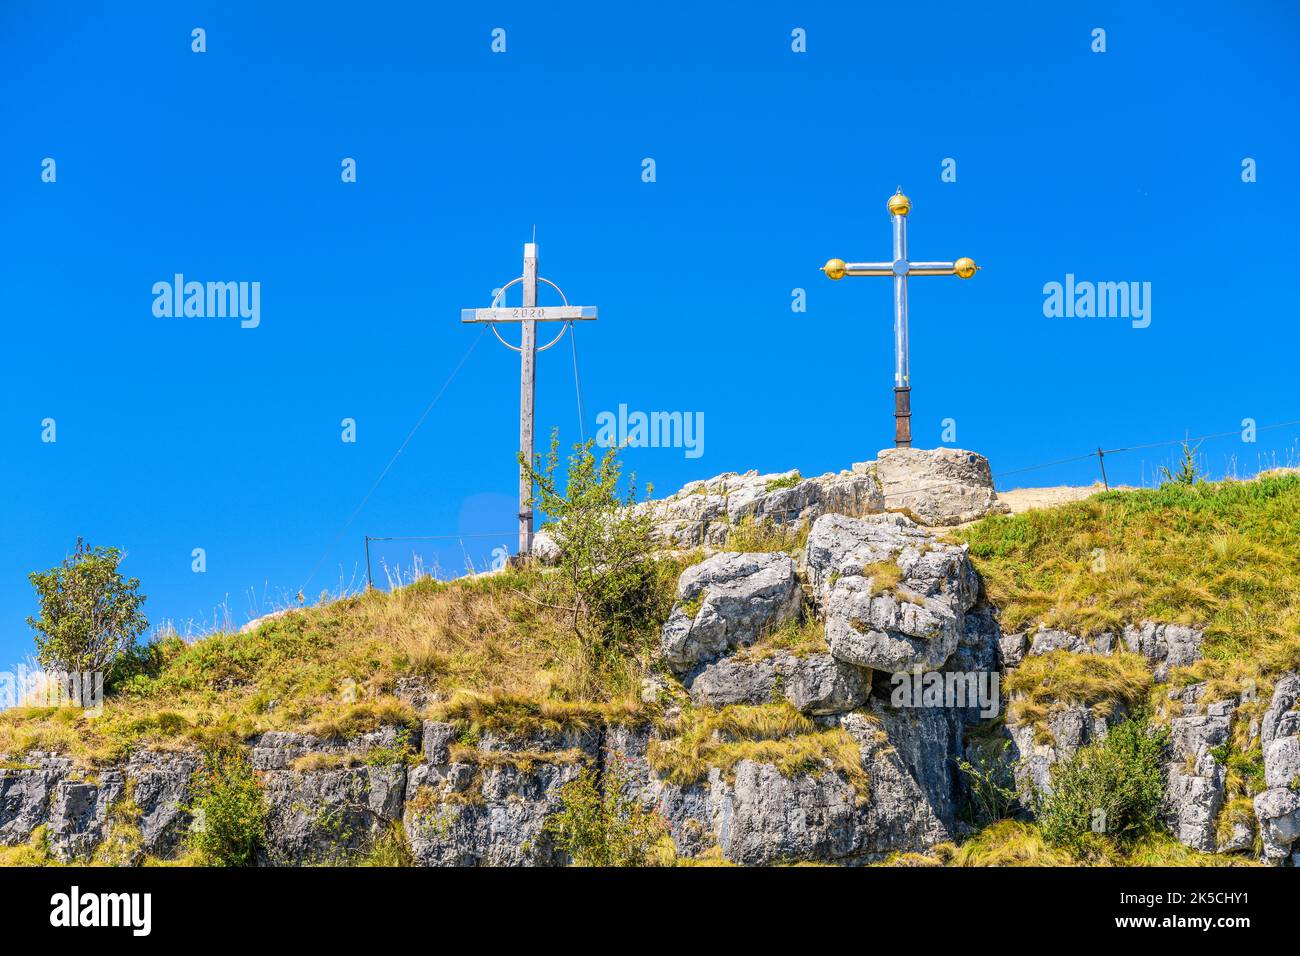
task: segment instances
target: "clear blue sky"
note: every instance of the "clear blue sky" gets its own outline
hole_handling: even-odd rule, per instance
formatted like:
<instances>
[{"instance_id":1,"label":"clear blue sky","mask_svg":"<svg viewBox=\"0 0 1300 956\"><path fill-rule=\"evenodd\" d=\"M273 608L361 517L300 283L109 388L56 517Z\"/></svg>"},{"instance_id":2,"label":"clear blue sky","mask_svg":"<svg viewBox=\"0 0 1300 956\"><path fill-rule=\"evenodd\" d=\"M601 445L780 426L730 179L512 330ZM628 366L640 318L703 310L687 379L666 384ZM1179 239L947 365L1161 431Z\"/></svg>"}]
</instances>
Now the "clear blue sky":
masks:
<instances>
[{"instance_id":1,"label":"clear blue sky","mask_svg":"<svg viewBox=\"0 0 1300 956\"><path fill-rule=\"evenodd\" d=\"M211 621L225 602L236 625L283 593L318 590L365 577L361 535L508 532L513 527L518 358L487 337L346 533L330 543L476 335L457 315L519 272L521 248L536 224L543 273L602 316L577 332L588 432L603 409L703 411L707 427L702 458L672 448L630 451L629 465L663 492L730 469L833 471L872 457L892 439L891 293L885 279L826 280L817 268L829 258L888 259L887 196L900 184L913 200L910 237L913 258L973 257L985 268L972 280L921 278L910 283L916 444L938 445L942 418L957 419L957 444L987 454L996 473L1110 447L1300 418L1297 384L1297 12L1294 4L1182 4L1155 12L1130 3L890 5L751 3L718 10L703 4L381 4L151 3L77 6L9 0L0 12L0 275L7 342L0 354L0 667L30 652L28 571L58 563L79 535L126 550L126 570L141 579L151 620ZM179 272L194 280L261 282L261 326L242 330L234 319L155 318L151 286ZM1070 273L1082 280L1151 282L1153 322L1045 318L1043 286ZM537 431L578 438L572 357L566 344L540 357ZM1297 428L1203 445L1211 469L1295 451ZM1095 460L1007 477L1004 486L1094 481ZM1112 481L1138 482L1174 448L1108 457ZM457 543L418 547L426 562L458 572L465 558ZM480 565L508 534L464 541ZM377 547L376 561L411 563L411 545ZM357 159L358 182L340 182L342 158ZM342 418L357 420L358 442L340 441ZM207 53L191 53L192 28L206 29ZM491 53L491 30L506 29L507 53ZM1257 160L1258 183L1241 182L1244 157ZM792 289L807 289L807 312L791 312ZM806 29L807 53L791 52L792 29ZM957 160L957 182L940 182L943 159ZM44 418L57 420L57 443L40 441ZM193 548L206 549L207 573L191 572ZM57 182L41 182L43 158L56 159ZM1090 52L1095 27L1107 30L1105 54ZM656 160L657 182L641 182L643 158Z\"/></svg>"}]
</instances>

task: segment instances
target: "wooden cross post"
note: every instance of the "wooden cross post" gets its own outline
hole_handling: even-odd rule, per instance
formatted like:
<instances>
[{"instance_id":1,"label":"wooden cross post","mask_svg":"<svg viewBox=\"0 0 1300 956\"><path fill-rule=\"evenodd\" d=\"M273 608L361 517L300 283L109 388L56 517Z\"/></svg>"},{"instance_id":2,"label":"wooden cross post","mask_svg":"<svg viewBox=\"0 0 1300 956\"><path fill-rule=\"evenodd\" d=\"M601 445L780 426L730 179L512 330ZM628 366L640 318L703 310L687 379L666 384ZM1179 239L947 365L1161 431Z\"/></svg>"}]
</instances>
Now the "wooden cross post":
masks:
<instances>
[{"instance_id":1,"label":"wooden cross post","mask_svg":"<svg viewBox=\"0 0 1300 956\"><path fill-rule=\"evenodd\" d=\"M892 262L847 263L840 259L831 259L821 268L830 279L837 280L846 276L892 276L894 281L895 325L895 447L906 448L911 446L910 372L909 368L907 280L909 276L937 276L956 275L963 279L971 278L979 268L971 259L962 257L954 262L910 262L907 257L907 217L910 211L910 200L899 190L888 200L888 207L892 220L894 257Z\"/></svg>"},{"instance_id":2,"label":"wooden cross post","mask_svg":"<svg viewBox=\"0 0 1300 956\"><path fill-rule=\"evenodd\" d=\"M498 291L489 309L461 309L461 323L489 323L498 340L521 355L519 452L530 466L534 460L534 411L536 354L555 345L574 321L597 320L597 308L593 306L570 306L563 293L555 283L538 275L537 243L524 244L524 268L522 276L512 280ZM519 482L519 557L525 557L531 552L533 531L532 482L528 471L521 466ZM539 348L536 344L536 326L537 322L561 322L566 323L553 339ZM537 290L539 281L550 286L558 292L564 304L560 306L537 307ZM502 322L521 324L521 344L517 347L504 340L495 325ZM518 307L499 307L508 288L522 282L522 305Z\"/></svg>"}]
</instances>

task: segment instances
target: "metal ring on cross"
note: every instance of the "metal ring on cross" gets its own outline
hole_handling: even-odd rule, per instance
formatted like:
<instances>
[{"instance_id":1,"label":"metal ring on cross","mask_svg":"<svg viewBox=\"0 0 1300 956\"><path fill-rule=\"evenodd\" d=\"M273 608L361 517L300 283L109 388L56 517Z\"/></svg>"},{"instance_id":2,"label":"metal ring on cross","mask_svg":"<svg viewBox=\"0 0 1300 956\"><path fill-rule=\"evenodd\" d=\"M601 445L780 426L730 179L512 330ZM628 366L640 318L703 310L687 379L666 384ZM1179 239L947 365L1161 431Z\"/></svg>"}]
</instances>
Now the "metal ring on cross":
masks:
<instances>
[{"instance_id":1,"label":"metal ring on cross","mask_svg":"<svg viewBox=\"0 0 1300 956\"><path fill-rule=\"evenodd\" d=\"M572 324L571 320L563 323L559 332L552 340L545 345L536 348L536 352L542 352L557 344ZM524 281L522 276L512 280L498 290L492 304L493 309L497 308L506 291L515 284ZM515 346L506 341L499 333L496 328L496 322L491 322L489 326L499 341L508 348L517 352L522 352L522 346ZM554 289L561 297L564 307L569 305L567 298L559 287L551 280L538 276L536 281L545 283Z\"/></svg>"}]
</instances>

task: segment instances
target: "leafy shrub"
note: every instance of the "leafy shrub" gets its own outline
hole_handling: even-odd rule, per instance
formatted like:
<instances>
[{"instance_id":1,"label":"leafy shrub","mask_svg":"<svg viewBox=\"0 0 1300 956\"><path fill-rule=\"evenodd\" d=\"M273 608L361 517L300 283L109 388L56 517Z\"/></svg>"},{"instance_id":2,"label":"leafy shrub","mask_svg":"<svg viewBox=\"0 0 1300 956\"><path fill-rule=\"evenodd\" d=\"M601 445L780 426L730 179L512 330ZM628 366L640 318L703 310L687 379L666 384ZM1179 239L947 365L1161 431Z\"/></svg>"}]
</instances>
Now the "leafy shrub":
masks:
<instances>
[{"instance_id":1,"label":"leafy shrub","mask_svg":"<svg viewBox=\"0 0 1300 956\"><path fill-rule=\"evenodd\" d=\"M197 773L194 783L195 799L191 807L196 822L190 833L191 846L209 866L252 866L264 841L268 808L261 783L253 771L247 755L242 749L224 748L205 753L203 766Z\"/></svg>"},{"instance_id":2,"label":"leafy shrub","mask_svg":"<svg viewBox=\"0 0 1300 956\"><path fill-rule=\"evenodd\" d=\"M1037 819L1044 836L1051 845L1079 852L1102 836L1121 846L1131 845L1137 838L1159 830L1164 789L1163 767L1169 731L1154 727L1143 715L1113 726L1104 739L1079 749L1071 759L1053 768L1050 794L1038 800Z\"/></svg>"},{"instance_id":3,"label":"leafy shrub","mask_svg":"<svg viewBox=\"0 0 1300 956\"><path fill-rule=\"evenodd\" d=\"M612 754L601 778L590 768L583 769L576 778L561 788L561 810L547 821L547 831L553 835L557 847L569 854L575 865L594 867L645 866L649 860L651 849L666 833L666 826L660 814L645 809L635 800L625 795L625 778L618 766L618 757Z\"/></svg>"},{"instance_id":4,"label":"leafy shrub","mask_svg":"<svg viewBox=\"0 0 1300 956\"><path fill-rule=\"evenodd\" d=\"M1012 766L1011 739L994 738L981 741L976 745L967 748L967 753L974 759L958 758L957 765L965 779L969 815L976 824L985 826L1010 816L1018 800Z\"/></svg>"}]
</instances>

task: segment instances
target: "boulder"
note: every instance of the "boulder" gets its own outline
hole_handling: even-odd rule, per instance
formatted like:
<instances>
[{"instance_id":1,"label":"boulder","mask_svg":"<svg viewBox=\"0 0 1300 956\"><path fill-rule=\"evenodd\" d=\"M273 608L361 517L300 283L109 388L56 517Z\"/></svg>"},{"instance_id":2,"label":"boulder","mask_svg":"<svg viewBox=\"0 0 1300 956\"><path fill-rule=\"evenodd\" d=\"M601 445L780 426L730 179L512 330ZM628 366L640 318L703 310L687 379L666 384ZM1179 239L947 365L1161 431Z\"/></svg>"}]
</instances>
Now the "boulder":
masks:
<instances>
[{"instance_id":1,"label":"boulder","mask_svg":"<svg viewBox=\"0 0 1300 956\"><path fill-rule=\"evenodd\" d=\"M786 554L722 552L686 569L678 579L677 602L661 633L661 652L670 666L681 674L734 648L752 644L764 634L799 616L803 599L793 560Z\"/></svg>"},{"instance_id":2,"label":"boulder","mask_svg":"<svg viewBox=\"0 0 1300 956\"><path fill-rule=\"evenodd\" d=\"M962 449L941 447L936 449L896 448L879 451L876 467L886 509L905 509L927 525L947 526L975 520L992 513L1001 513L1007 510L997 499L988 460L982 456Z\"/></svg>"},{"instance_id":3,"label":"boulder","mask_svg":"<svg viewBox=\"0 0 1300 956\"><path fill-rule=\"evenodd\" d=\"M974 606L980 587L964 546L943 544L902 514L884 514L857 519L828 514L816 520L810 532L805 560L809 578L822 607L831 654L844 662L885 671L898 671L911 668L938 669L950 658L965 630L964 614Z\"/></svg>"},{"instance_id":4,"label":"boulder","mask_svg":"<svg viewBox=\"0 0 1300 956\"><path fill-rule=\"evenodd\" d=\"M869 675L861 669L837 660L828 653L817 653L800 656L788 653L781 653L756 661L725 658L705 667L688 685L692 701L698 706L722 707L731 704L762 704L783 697L804 714L825 715L853 710L865 702L869 691Z\"/></svg>"}]
</instances>

